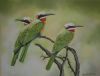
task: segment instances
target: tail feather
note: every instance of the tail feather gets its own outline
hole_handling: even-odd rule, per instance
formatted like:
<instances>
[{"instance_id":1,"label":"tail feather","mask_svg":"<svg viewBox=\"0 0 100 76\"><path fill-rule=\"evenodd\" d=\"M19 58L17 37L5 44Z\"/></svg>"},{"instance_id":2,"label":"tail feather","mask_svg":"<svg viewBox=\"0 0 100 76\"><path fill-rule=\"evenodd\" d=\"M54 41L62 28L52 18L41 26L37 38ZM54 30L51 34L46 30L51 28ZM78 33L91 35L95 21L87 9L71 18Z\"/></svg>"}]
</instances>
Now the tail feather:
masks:
<instances>
[{"instance_id":1,"label":"tail feather","mask_svg":"<svg viewBox=\"0 0 100 76\"><path fill-rule=\"evenodd\" d=\"M52 55L46 67L46 70L50 70L52 65L53 65L53 63L55 58L54 54L53 57Z\"/></svg>"},{"instance_id":2,"label":"tail feather","mask_svg":"<svg viewBox=\"0 0 100 76\"><path fill-rule=\"evenodd\" d=\"M19 61L23 63L25 59L27 52L29 45L25 45L27 46L24 46L21 54L20 57Z\"/></svg>"},{"instance_id":3,"label":"tail feather","mask_svg":"<svg viewBox=\"0 0 100 76\"><path fill-rule=\"evenodd\" d=\"M14 66L16 62L16 61L18 58L18 54L14 54L11 64L11 66Z\"/></svg>"},{"instance_id":4,"label":"tail feather","mask_svg":"<svg viewBox=\"0 0 100 76\"><path fill-rule=\"evenodd\" d=\"M11 66L14 66L16 62L17 58L18 60L19 51L20 53L20 48L18 48L14 50L14 54L11 62Z\"/></svg>"}]
</instances>

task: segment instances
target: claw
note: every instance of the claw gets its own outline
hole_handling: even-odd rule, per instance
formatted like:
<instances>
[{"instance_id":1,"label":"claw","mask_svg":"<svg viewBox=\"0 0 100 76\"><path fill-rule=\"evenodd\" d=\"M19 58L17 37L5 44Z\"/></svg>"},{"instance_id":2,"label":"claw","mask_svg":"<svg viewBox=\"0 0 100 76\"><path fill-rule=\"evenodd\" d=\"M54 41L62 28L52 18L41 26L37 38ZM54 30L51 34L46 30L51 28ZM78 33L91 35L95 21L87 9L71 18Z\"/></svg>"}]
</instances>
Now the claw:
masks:
<instances>
[{"instance_id":1,"label":"claw","mask_svg":"<svg viewBox=\"0 0 100 76\"><path fill-rule=\"evenodd\" d=\"M44 60L50 57L48 56L41 55L41 58Z\"/></svg>"},{"instance_id":2,"label":"claw","mask_svg":"<svg viewBox=\"0 0 100 76\"><path fill-rule=\"evenodd\" d=\"M63 57L63 61L66 60L66 57Z\"/></svg>"},{"instance_id":3,"label":"claw","mask_svg":"<svg viewBox=\"0 0 100 76\"><path fill-rule=\"evenodd\" d=\"M61 59L63 61L64 61L66 57L64 56L58 55L60 56L56 56L56 58Z\"/></svg>"}]
</instances>

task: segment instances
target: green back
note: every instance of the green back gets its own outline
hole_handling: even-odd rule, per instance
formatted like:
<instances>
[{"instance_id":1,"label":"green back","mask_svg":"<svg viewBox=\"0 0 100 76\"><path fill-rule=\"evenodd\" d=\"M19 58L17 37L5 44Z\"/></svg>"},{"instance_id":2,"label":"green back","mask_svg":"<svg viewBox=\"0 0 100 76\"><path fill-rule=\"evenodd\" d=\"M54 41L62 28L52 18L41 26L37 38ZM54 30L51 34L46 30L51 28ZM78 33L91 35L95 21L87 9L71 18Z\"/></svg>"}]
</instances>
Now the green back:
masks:
<instances>
[{"instance_id":1,"label":"green back","mask_svg":"<svg viewBox=\"0 0 100 76\"><path fill-rule=\"evenodd\" d=\"M73 38L74 34L74 32L71 32L64 28L57 37L54 44L52 51L55 52L59 52L61 50L71 42Z\"/></svg>"},{"instance_id":2,"label":"green back","mask_svg":"<svg viewBox=\"0 0 100 76\"><path fill-rule=\"evenodd\" d=\"M20 44L24 44L28 42L33 39L36 39L34 38L38 37L39 33L40 33L44 26L44 25L39 19L38 22L32 23L34 24L30 25L21 32L20 33L16 41L15 46L16 47L20 46Z\"/></svg>"}]
</instances>

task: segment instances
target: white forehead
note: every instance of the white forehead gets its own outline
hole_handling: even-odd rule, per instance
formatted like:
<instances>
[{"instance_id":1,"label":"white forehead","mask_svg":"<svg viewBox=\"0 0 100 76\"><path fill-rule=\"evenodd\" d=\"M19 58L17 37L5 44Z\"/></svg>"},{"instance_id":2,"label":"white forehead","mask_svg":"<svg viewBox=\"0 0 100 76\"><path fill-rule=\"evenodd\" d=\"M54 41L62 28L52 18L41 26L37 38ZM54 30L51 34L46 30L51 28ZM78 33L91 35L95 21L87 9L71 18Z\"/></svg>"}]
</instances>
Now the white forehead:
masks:
<instances>
[{"instance_id":1,"label":"white forehead","mask_svg":"<svg viewBox=\"0 0 100 76\"><path fill-rule=\"evenodd\" d=\"M73 23L68 23L64 25L66 27L71 26L75 26L75 24Z\"/></svg>"},{"instance_id":2,"label":"white forehead","mask_svg":"<svg viewBox=\"0 0 100 76\"><path fill-rule=\"evenodd\" d=\"M25 17L22 19L26 20L30 20L30 17Z\"/></svg>"},{"instance_id":3,"label":"white forehead","mask_svg":"<svg viewBox=\"0 0 100 76\"><path fill-rule=\"evenodd\" d=\"M43 14L47 13L43 11L41 13L40 11L37 15Z\"/></svg>"}]
</instances>

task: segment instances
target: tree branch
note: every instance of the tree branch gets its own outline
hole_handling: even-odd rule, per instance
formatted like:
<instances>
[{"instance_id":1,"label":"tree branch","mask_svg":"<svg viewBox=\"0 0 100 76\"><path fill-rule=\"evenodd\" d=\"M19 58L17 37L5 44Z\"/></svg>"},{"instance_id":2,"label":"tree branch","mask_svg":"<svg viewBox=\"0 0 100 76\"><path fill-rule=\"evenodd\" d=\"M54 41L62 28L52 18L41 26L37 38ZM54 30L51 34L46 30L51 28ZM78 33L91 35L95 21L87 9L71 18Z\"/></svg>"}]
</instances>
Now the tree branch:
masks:
<instances>
[{"instance_id":1,"label":"tree branch","mask_svg":"<svg viewBox=\"0 0 100 76\"><path fill-rule=\"evenodd\" d=\"M48 37L44 36L41 36L40 34L40 38L43 38L48 40L52 42L53 44L54 42L54 41Z\"/></svg>"},{"instance_id":2,"label":"tree branch","mask_svg":"<svg viewBox=\"0 0 100 76\"><path fill-rule=\"evenodd\" d=\"M66 56L61 58L62 57L56 57L62 60L64 62L60 63L56 58L54 61L58 67L58 68L60 72L60 76L64 76L64 65L67 60L69 65L69 66L72 71L74 74L74 76L79 76L80 65L76 51L72 48L70 47L66 47ZM68 51L70 51L74 56L75 61L76 65L75 72L74 70L72 66L71 67L71 63L68 57ZM44 51L46 54L46 55L50 57L52 54L51 52L46 49L41 45L39 44L34 44L37 46L41 48L43 52ZM66 59L63 59L64 58Z\"/></svg>"},{"instance_id":3,"label":"tree branch","mask_svg":"<svg viewBox=\"0 0 100 76\"><path fill-rule=\"evenodd\" d=\"M75 71L74 70L68 57L68 49L69 51L68 47L65 47L65 48L67 52L67 58L66 58L69 66L74 75L75 75Z\"/></svg>"},{"instance_id":4,"label":"tree branch","mask_svg":"<svg viewBox=\"0 0 100 76\"><path fill-rule=\"evenodd\" d=\"M75 76L79 76L80 70L80 65L77 54L75 50L76 49L74 49L70 47L68 47L69 51L74 55L75 63L76 64L75 67L75 74L74 72Z\"/></svg>"},{"instance_id":5,"label":"tree branch","mask_svg":"<svg viewBox=\"0 0 100 76\"><path fill-rule=\"evenodd\" d=\"M64 69L64 65L67 59L68 53L68 49L66 49L66 53L65 57L62 58L65 58L61 60L63 61L61 65L62 68L60 70L60 76L62 76L63 75L64 76Z\"/></svg>"},{"instance_id":6,"label":"tree branch","mask_svg":"<svg viewBox=\"0 0 100 76\"><path fill-rule=\"evenodd\" d=\"M43 52L44 51L46 54L47 55L50 57L52 54L49 52L51 51L49 51L43 47L43 46L39 44L34 44L37 46L41 48ZM54 61L57 65L60 70L61 68L61 63L60 63L55 59Z\"/></svg>"}]
</instances>

